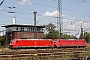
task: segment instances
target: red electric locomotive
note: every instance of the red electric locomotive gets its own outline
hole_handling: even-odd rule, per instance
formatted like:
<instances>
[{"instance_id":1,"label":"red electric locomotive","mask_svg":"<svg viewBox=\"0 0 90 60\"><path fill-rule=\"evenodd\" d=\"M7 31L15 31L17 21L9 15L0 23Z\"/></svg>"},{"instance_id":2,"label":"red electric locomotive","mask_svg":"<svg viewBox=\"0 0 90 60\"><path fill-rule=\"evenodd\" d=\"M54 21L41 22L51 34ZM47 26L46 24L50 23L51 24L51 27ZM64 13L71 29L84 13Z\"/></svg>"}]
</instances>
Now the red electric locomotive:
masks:
<instances>
[{"instance_id":1,"label":"red electric locomotive","mask_svg":"<svg viewBox=\"0 0 90 60\"><path fill-rule=\"evenodd\" d=\"M55 47L86 47L86 43L85 39L59 39L57 40L55 45L57 46Z\"/></svg>"},{"instance_id":2,"label":"red electric locomotive","mask_svg":"<svg viewBox=\"0 0 90 60\"><path fill-rule=\"evenodd\" d=\"M86 43L85 39L56 39L56 41L55 41L51 39L15 39L11 40L11 41L9 45L11 49L14 48L52 48L57 47L55 48L60 47L67 47L65 48L70 47L86 47Z\"/></svg>"},{"instance_id":3,"label":"red electric locomotive","mask_svg":"<svg viewBox=\"0 0 90 60\"><path fill-rule=\"evenodd\" d=\"M9 45L9 46L11 49L14 48L53 48L54 46L54 41L51 39L13 39L13 41L12 39Z\"/></svg>"}]
</instances>

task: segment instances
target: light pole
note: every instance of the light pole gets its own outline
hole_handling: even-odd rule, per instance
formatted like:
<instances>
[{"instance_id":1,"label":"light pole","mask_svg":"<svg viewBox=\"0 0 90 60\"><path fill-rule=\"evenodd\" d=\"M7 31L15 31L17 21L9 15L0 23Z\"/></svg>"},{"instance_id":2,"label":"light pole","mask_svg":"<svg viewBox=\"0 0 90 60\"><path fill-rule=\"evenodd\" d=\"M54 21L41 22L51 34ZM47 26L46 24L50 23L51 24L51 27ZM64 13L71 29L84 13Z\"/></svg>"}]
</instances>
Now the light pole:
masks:
<instances>
[{"instance_id":1,"label":"light pole","mask_svg":"<svg viewBox=\"0 0 90 60\"><path fill-rule=\"evenodd\" d=\"M17 23L16 22L16 11L9 11L9 13L15 13L15 16L13 18L13 24ZM7 8L12 9L17 8L14 6L12 6Z\"/></svg>"},{"instance_id":2,"label":"light pole","mask_svg":"<svg viewBox=\"0 0 90 60\"><path fill-rule=\"evenodd\" d=\"M17 23L16 22L16 11L9 11L9 13L13 14L14 12L15 16L13 18L13 24ZM11 40L13 39L13 35L12 30L10 30L10 34ZM7 8L12 9L17 8L14 6L12 6Z\"/></svg>"}]
</instances>

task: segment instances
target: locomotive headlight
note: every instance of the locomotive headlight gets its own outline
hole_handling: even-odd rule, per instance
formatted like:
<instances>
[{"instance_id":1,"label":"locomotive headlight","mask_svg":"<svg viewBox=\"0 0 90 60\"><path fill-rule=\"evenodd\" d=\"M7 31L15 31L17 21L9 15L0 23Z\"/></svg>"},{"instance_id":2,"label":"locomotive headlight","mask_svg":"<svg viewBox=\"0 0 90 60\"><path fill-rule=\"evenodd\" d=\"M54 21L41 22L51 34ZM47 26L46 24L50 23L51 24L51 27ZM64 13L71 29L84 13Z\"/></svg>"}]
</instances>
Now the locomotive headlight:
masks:
<instances>
[{"instance_id":1,"label":"locomotive headlight","mask_svg":"<svg viewBox=\"0 0 90 60\"><path fill-rule=\"evenodd\" d=\"M8 45L13 45L14 41L15 40L11 40L10 44Z\"/></svg>"},{"instance_id":2,"label":"locomotive headlight","mask_svg":"<svg viewBox=\"0 0 90 60\"><path fill-rule=\"evenodd\" d=\"M11 40L11 42L14 42L14 40Z\"/></svg>"}]
</instances>

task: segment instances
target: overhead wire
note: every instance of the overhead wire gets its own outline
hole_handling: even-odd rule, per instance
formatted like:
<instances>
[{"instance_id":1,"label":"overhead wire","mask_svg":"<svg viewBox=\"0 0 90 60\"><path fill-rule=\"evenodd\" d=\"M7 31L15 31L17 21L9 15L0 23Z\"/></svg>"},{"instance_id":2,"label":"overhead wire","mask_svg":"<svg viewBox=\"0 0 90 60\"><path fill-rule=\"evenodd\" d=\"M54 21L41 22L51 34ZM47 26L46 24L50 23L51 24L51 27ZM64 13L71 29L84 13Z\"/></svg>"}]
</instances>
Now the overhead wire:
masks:
<instances>
[{"instance_id":1,"label":"overhead wire","mask_svg":"<svg viewBox=\"0 0 90 60\"><path fill-rule=\"evenodd\" d=\"M89 13L85 13L77 11L66 9L62 9L64 10L74 12L84 14L90 15ZM35 3L31 3L33 4L42 6L54 8L58 8L56 7L54 7L41 4ZM33 14L22 13L18 13L16 14L22 14L31 15ZM45 16L48 17L50 16ZM39 15L39 14L38 13L38 15Z\"/></svg>"},{"instance_id":2,"label":"overhead wire","mask_svg":"<svg viewBox=\"0 0 90 60\"><path fill-rule=\"evenodd\" d=\"M33 4L43 6L53 8L58 8L56 7L50 6L42 4L35 3L31 3ZM86 13L81 12L68 9L61 9L64 10L74 12L78 13L87 14L89 13ZM90 14L89 14L89 15L90 15Z\"/></svg>"},{"instance_id":3,"label":"overhead wire","mask_svg":"<svg viewBox=\"0 0 90 60\"><path fill-rule=\"evenodd\" d=\"M90 14L77 11L66 9L61 9L64 10L74 12L83 14L87 14L90 15ZM56 8L58 7L54 7L41 4L33 3L32 4L43 6L52 8ZM23 13L22 12L22 14L23 14Z\"/></svg>"}]
</instances>

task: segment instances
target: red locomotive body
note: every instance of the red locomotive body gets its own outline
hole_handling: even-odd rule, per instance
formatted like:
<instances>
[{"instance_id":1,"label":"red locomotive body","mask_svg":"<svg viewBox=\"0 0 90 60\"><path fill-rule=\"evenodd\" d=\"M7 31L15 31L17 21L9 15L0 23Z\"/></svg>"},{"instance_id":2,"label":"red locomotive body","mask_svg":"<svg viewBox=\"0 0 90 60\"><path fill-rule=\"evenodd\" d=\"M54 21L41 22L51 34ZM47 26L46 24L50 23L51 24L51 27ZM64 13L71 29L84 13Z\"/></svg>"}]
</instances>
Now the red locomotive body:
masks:
<instances>
[{"instance_id":1,"label":"red locomotive body","mask_svg":"<svg viewBox=\"0 0 90 60\"><path fill-rule=\"evenodd\" d=\"M86 43L85 39L58 39L55 44L57 48L58 47L86 47Z\"/></svg>"},{"instance_id":2,"label":"red locomotive body","mask_svg":"<svg viewBox=\"0 0 90 60\"><path fill-rule=\"evenodd\" d=\"M61 47L86 47L86 43L85 39L56 39L56 41L54 41L51 39L13 39L12 41L11 39L10 45L9 43L10 48L48 48Z\"/></svg>"},{"instance_id":3,"label":"red locomotive body","mask_svg":"<svg viewBox=\"0 0 90 60\"><path fill-rule=\"evenodd\" d=\"M50 48L54 47L54 41L51 39L15 39L11 41L9 46L11 47L9 48L45 48L50 47Z\"/></svg>"}]
</instances>

